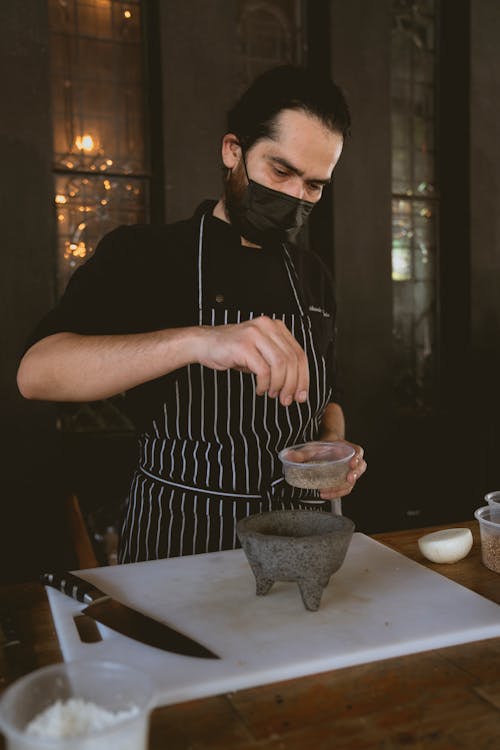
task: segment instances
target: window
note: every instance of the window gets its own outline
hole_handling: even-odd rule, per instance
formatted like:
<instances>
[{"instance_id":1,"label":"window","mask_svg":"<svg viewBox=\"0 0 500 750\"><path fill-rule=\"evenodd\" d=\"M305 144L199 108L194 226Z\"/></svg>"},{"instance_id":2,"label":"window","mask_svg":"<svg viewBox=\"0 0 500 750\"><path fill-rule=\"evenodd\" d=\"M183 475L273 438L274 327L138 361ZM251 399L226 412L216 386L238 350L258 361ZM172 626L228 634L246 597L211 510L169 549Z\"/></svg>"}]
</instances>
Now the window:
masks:
<instances>
[{"instance_id":1,"label":"window","mask_svg":"<svg viewBox=\"0 0 500 750\"><path fill-rule=\"evenodd\" d=\"M148 220L149 181L143 95L144 81L140 2L120 2L113 0L50 0L52 103L54 142L55 202L57 216L58 240L57 283L59 294L63 291L72 273L93 251L99 239L115 226Z\"/></svg>"},{"instance_id":2,"label":"window","mask_svg":"<svg viewBox=\"0 0 500 750\"><path fill-rule=\"evenodd\" d=\"M435 143L436 117L436 67L437 63L436 32L437 0L393 0L392 53L392 192L393 196L392 221L393 334L395 350L395 392L399 409L403 412L423 414L432 412L437 375L437 244L439 213Z\"/></svg>"}]
</instances>

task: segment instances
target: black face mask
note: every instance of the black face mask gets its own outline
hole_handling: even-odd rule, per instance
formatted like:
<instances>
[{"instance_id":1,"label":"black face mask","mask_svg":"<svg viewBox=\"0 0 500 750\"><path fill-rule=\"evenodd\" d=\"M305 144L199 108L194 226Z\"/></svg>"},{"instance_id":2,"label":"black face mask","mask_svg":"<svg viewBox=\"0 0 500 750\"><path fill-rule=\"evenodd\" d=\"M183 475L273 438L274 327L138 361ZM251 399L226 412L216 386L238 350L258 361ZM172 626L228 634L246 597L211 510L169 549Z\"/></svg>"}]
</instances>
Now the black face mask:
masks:
<instances>
[{"instance_id":1,"label":"black face mask","mask_svg":"<svg viewBox=\"0 0 500 750\"><path fill-rule=\"evenodd\" d=\"M237 223L242 236L252 242L261 245L267 242L274 242L293 241L307 219L315 204L266 187L250 179L246 170L246 164L243 156L243 162L248 182L238 207Z\"/></svg>"}]
</instances>

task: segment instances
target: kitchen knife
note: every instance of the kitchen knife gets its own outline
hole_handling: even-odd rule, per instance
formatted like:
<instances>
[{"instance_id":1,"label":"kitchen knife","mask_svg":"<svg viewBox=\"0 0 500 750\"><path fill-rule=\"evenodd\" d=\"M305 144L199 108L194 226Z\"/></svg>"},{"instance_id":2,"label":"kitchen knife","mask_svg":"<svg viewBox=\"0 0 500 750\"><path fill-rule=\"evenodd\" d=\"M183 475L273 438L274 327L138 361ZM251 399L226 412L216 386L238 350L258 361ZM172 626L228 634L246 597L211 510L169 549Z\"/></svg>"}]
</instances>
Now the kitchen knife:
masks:
<instances>
[{"instance_id":1,"label":"kitchen knife","mask_svg":"<svg viewBox=\"0 0 500 750\"><path fill-rule=\"evenodd\" d=\"M51 573L45 573L39 578L43 584L51 586L73 598L88 605L82 612L101 623L118 632L142 643L171 652L188 656L206 658L220 658L202 645L165 624L143 614L117 601L86 581L70 573L66 572L61 574Z\"/></svg>"}]
</instances>

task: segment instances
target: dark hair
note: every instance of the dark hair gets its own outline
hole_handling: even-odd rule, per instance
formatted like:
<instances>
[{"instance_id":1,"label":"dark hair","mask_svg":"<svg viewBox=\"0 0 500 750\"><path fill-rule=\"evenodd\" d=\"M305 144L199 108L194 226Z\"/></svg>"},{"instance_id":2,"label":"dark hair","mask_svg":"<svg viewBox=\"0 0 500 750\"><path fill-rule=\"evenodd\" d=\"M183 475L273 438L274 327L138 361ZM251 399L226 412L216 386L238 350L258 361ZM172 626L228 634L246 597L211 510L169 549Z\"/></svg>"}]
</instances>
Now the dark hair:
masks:
<instances>
[{"instance_id":1,"label":"dark hair","mask_svg":"<svg viewBox=\"0 0 500 750\"><path fill-rule=\"evenodd\" d=\"M345 139L350 133L351 119L347 103L341 89L328 77L305 68L291 65L284 65L266 71L255 79L227 114L227 131L237 135L245 149L249 149L258 139L276 136L275 126L276 116L284 109L301 110L316 117L331 131L340 133Z\"/></svg>"}]
</instances>

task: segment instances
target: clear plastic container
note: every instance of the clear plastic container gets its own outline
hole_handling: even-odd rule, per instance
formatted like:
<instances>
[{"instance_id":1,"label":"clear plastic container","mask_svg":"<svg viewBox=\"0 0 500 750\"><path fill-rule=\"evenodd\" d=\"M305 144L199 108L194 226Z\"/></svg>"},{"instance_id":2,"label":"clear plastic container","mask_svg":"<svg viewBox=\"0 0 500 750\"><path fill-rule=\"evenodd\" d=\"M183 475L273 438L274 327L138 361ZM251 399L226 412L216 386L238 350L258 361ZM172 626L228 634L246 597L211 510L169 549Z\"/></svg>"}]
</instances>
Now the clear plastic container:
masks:
<instances>
[{"instance_id":1,"label":"clear plastic container","mask_svg":"<svg viewBox=\"0 0 500 750\"><path fill-rule=\"evenodd\" d=\"M6 750L111 750L146 750L148 741L149 715L154 699L154 688L151 679L141 671L125 664L102 661L72 661L41 668L15 681L3 694L0 700L0 728L6 739ZM33 719L59 701L65 706L70 699L77 699L117 714L110 725L99 730L89 729L76 736L52 737L29 734L26 729ZM53 731L59 734L59 720Z\"/></svg>"},{"instance_id":2,"label":"clear plastic container","mask_svg":"<svg viewBox=\"0 0 500 750\"><path fill-rule=\"evenodd\" d=\"M336 442L314 441L284 448L278 455L283 464L284 476L287 483L295 487L305 489L336 489L345 483L350 461L355 456L355 450L348 444L341 441Z\"/></svg>"},{"instance_id":3,"label":"clear plastic container","mask_svg":"<svg viewBox=\"0 0 500 750\"><path fill-rule=\"evenodd\" d=\"M498 504L498 505L500 509L500 490L498 491L492 491L486 494L484 499L489 505Z\"/></svg>"},{"instance_id":4,"label":"clear plastic container","mask_svg":"<svg viewBox=\"0 0 500 750\"><path fill-rule=\"evenodd\" d=\"M482 556L483 563L486 567L495 572L500 573L500 510L492 505L487 505L476 510L474 514L480 525L480 532Z\"/></svg>"}]
</instances>

